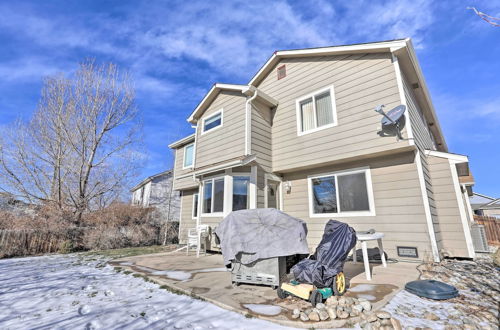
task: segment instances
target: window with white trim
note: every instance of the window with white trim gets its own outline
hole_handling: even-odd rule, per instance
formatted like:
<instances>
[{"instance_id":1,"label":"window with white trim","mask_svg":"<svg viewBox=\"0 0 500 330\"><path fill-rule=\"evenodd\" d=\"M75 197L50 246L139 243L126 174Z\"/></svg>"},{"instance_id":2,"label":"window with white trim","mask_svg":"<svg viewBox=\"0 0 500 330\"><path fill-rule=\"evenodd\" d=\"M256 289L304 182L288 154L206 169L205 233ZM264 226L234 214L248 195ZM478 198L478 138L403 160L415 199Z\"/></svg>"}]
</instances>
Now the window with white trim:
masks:
<instances>
[{"instance_id":1,"label":"window with white trim","mask_svg":"<svg viewBox=\"0 0 500 330\"><path fill-rule=\"evenodd\" d=\"M194 143L187 145L184 147L184 151L183 168L189 168L193 166L194 150Z\"/></svg>"},{"instance_id":2,"label":"window with white trim","mask_svg":"<svg viewBox=\"0 0 500 330\"><path fill-rule=\"evenodd\" d=\"M219 213L223 213L224 201L224 177L215 178L204 181L203 198L203 213L208 214Z\"/></svg>"},{"instance_id":3,"label":"window with white trim","mask_svg":"<svg viewBox=\"0 0 500 330\"><path fill-rule=\"evenodd\" d=\"M192 218L194 219L198 217L198 211L199 197L199 193L195 193L194 195L193 193L193 201Z\"/></svg>"},{"instance_id":4,"label":"window with white trim","mask_svg":"<svg viewBox=\"0 0 500 330\"><path fill-rule=\"evenodd\" d=\"M249 209L249 196L250 176L233 176L233 188L232 209L233 211L245 209Z\"/></svg>"},{"instance_id":5,"label":"window with white trim","mask_svg":"<svg viewBox=\"0 0 500 330\"><path fill-rule=\"evenodd\" d=\"M298 127L298 131L299 135L305 134L311 132L334 126L336 125L336 111L334 91L333 86L321 90L296 100Z\"/></svg>"},{"instance_id":6,"label":"window with white trim","mask_svg":"<svg viewBox=\"0 0 500 330\"><path fill-rule=\"evenodd\" d=\"M315 176L308 177L310 212L311 216L352 215L374 215L373 198L370 173L369 169L356 170L339 172Z\"/></svg>"},{"instance_id":7,"label":"window with white trim","mask_svg":"<svg viewBox=\"0 0 500 330\"><path fill-rule=\"evenodd\" d=\"M206 131L212 130L218 127L222 126L222 110L221 110L216 113L210 116L203 120L203 132L208 132Z\"/></svg>"}]
</instances>

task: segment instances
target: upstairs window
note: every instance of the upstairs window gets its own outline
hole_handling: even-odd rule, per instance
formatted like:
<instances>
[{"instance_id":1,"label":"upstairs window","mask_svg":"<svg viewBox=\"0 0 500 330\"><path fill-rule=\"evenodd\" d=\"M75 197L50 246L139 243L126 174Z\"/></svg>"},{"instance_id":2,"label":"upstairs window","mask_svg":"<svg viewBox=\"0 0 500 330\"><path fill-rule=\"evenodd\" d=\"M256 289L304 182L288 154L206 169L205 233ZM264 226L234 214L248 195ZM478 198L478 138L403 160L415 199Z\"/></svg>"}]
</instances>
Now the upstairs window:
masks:
<instances>
[{"instance_id":1,"label":"upstairs window","mask_svg":"<svg viewBox=\"0 0 500 330\"><path fill-rule=\"evenodd\" d=\"M216 113L210 116L203 120L203 133L210 131L222 126L223 123L222 120L223 111L221 110Z\"/></svg>"},{"instance_id":2,"label":"upstairs window","mask_svg":"<svg viewBox=\"0 0 500 330\"><path fill-rule=\"evenodd\" d=\"M341 216L358 215L374 215L373 198L370 173L368 169L354 170L309 177L309 186L310 212L312 217L325 216L327 217L337 215Z\"/></svg>"},{"instance_id":3,"label":"upstairs window","mask_svg":"<svg viewBox=\"0 0 500 330\"><path fill-rule=\"evenodd\" d=\"M194 144L190 144L184 147L184 159L183 168L189 168L193 166L194 147Z\"/></svg>"},{"instance_id":4,"label":"upstairs window","mask_svg":"<svg viewBox=\"0 0 500 330\"><path fill-rule=\"evenodd\" d=\"M327 88L301 98L296 101L297 113L297 121L298 135L301 135L316 131L336 125L336 111L333 86Z\"/></svg>"}]
</instances>

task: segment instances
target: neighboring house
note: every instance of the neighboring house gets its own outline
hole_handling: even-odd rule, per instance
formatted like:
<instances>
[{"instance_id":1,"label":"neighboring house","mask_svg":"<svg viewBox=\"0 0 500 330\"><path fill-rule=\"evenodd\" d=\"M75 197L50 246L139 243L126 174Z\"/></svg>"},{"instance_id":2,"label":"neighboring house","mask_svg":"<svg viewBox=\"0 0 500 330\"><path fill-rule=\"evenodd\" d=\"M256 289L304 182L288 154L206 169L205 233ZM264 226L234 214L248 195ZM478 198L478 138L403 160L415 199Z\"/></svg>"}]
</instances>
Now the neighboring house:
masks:
<instances>
[{"instance_id":1,"label":"neighboring house","mask_svg":"<svg viewBox=\"0 0 500 330\"><path fill-rule=\"evenodd\" d=\"M361 231L373 228L385 234L384 245L390 257L404 259L404 254L418 249L418 259L439 260L442 256L475 257L469 228L473 215L467 195L471 192L467 157L449 152L410 39L362 44L275 52L246 85L215 84L187 119L195 128L195 133L169 145L175 151L174 188L181 192L180 241L185 243L187 230L199 224L208 224L213 229L232 210L273 207L306 221L308 226L308 242L313 250L319 242L328 219L338 219ZM401 104L406 105L406 125L402 130L403 140L379 134L382 116L374 112L374 108L383 103L387 110Z\"/></svg>"},{"instance_id":2,"label":"neighboring house","mask_svg":"<svg viewBox=\"0 0 500 330\"><path fill-rule=\"evenodd\" d=\"M500 198L495 198L491 197L481 194L477 193L473 193L473 196L470 197L470 203L473 210L474 214L478 215L485 216L495 217L500 219Z\"/></svg>"},{"instance_id":3,"label":"neighboring house","mask_svg":"<svg viewBox=\"0 0 500 330\"><path fill-rule=\"evenodd\" d=\"M180 196L179 192L173 189L173 183L172 170L168 170L149 177L145 179L133 188L131 189L132 197L132 204L136 205L140 205L144 207L155 207L157 212L156 214L164 220L175 221L179 220Z\"/></svg>"}]
</instances>

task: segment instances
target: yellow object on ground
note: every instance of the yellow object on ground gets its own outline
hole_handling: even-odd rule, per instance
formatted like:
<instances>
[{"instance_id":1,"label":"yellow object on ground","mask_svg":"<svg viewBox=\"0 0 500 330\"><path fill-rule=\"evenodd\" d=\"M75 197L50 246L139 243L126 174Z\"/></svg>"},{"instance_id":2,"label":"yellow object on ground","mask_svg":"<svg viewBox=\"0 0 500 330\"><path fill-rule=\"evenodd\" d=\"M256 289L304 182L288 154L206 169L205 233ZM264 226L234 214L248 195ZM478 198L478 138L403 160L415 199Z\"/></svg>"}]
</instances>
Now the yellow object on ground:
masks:
<instances>
[{"instance_id":1,"label":"yellow object on ground","mask_svg":"<svg viewBox=\"0 0 500 330\"><path fill-rule=\"evenodd\" d=\"M314 290L314 286L310 284L300 284L294 285L290 283L282 283L281 288L282 289L294 295L303 299L304 299L308 300L312 290Z\"/></svg>"}]
</instances>

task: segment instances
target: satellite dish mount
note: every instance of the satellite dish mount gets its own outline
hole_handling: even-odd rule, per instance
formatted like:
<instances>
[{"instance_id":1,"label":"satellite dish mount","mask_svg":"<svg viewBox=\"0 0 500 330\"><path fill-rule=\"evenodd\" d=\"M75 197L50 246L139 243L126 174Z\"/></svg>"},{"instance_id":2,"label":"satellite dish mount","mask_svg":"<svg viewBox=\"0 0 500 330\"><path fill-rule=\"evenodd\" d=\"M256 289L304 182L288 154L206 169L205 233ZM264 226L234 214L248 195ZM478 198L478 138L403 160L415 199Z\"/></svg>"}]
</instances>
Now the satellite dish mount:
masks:
<instances>
[{"instance_id":1,"label":"satellite dish mount","mask_svg":"<svg viewBox=\"0 0 500 330\"><path fill-rule=\"evenodd\" d=\"M405 118L404 114L406 110L406 105L399 105L387 112L387 113L382 110L386 106L382 104L375 107L375 111L383 116L381 123L382 127L378 134L383 137L388 136L396 136L397 141L404 139L401 132L405 125Z\"/></svg>"}]
</instances>

